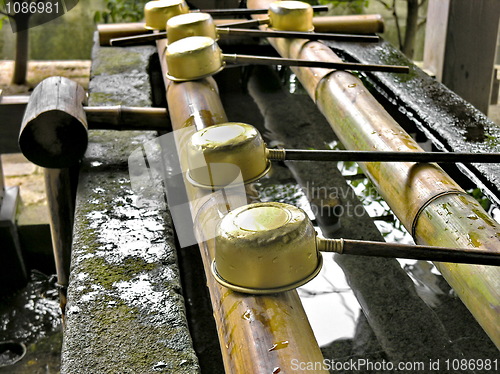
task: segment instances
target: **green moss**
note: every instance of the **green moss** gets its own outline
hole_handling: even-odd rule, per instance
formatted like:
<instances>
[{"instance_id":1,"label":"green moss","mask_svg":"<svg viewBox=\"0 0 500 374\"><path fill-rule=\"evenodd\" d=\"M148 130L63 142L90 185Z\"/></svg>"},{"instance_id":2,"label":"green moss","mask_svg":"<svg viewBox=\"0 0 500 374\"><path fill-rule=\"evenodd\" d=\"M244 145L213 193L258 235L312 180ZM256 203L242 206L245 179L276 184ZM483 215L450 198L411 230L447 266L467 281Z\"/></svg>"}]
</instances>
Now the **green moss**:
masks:
<instances>
[{"instance_id":1,"label":"green moss","mask_svg":"<svg viewBox=\"0 0 500 374\"><path fill-rule=\"evenodd\" d=\"M142 54L121 48L102 48L101 51L94 60L92 74L94 76L102 74L112 75L124 73L130 71L130 69L144 64Z\"/></svg>"},{"instance_id":2,"label":"green moss","mask_svg":"<svg viewBox=\"0 0 500 374\"><path fill-rule=\"evenodd\" d=\"M94 105L104 104L109 105L121 105L122 103L122 99L118 97L111 93L96 92L92 92L89 96L89 102L91 102L93 106Z\"/></svg>"}]
</instances>

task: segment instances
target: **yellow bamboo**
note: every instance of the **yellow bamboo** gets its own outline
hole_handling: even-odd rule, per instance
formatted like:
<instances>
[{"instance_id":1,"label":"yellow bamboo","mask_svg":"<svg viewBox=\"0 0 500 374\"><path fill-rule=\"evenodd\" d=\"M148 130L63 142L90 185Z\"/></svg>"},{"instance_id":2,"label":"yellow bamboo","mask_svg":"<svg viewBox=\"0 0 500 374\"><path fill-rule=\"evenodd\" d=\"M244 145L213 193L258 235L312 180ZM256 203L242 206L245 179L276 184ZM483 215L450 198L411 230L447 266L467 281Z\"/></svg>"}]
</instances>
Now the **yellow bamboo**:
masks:
<instances>
[{"instance_id":1,"label":"yellow bamboo","mask_svg":"<svg viewBox=\"0 0 500 374\"><path fill-rule=\"evenodd\" d=\"M374 183L381 195L419 244L454 247L469 247L500 253L500 225L494 221L474 199L466 194L457 183L435 164L395 163L362 163L361 167ZM360 79L347 72L313 68L292 68L311 97L325 116L346 148L358 150L398 151L422 152L418 145L385 110L367 90ZM500 348L500 269L496 267L461 264L436 263L437 267L495 344ZM339 57L323 43L300 40L268 39L282 57L327 61L340 61ZM270 0L248 0L249 8L266 7Z\"/></svg>"},{"instance_id":2,"label":"yellow bamboo","mask_svg":"<svg viewBox=\"0 0 500 374\"><path fill-rule=\"evenodd\" d=\"M208 284L226 373L288 373L293 371L294 365L311 362L321 366L323 358L298 296L296 290L274 295L258 296L246 295L231 291L217 283L210 273L210 266L214 256L214 241L209 239L199 243ZM227 121L218 93L216 84L212 78L192 82L174 83L166 80L168 106L173 129L199 129L215 124ZM207 192L186 183L186 191L191 203L192 216L196 218L196 227L200 236L209 238L214 224L220 218L218 201ZM161 57L165 47L165 41L158 41L158 48ZM182 167L186 171L183 156L183 143L179 144ZM326 373L329 371L319 368L316 373ZM162 58L162 67L166 72L165 63ZM186 140L178 138L180 142Z\"/></svg>"}]
</instances>

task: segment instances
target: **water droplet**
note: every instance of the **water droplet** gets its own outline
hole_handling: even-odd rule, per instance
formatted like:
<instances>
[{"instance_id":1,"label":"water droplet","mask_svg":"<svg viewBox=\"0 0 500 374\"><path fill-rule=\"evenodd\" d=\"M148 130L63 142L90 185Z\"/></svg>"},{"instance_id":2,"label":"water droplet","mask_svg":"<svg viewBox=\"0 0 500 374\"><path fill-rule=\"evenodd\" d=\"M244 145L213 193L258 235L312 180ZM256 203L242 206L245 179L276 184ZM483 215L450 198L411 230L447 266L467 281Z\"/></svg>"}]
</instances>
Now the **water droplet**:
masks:
<instances>
[{"instance_id":1,"label":"water droplet","mask_svg":"<svg viewBox=\"0 0 500 374\"><path fill-rule=\"evenodd\" d=\"M250 322L251 318L252 314L251 315L251 310L247 310L242 316L242 319L249 320Z\"/></svg>"},{"instance_id":2,"label":"water droplet","mask_svg":"<svg viewBox=\"0 0 500 374\"><path fill-rule=\"evenodd\" d=\"M348 88L353 88L357 86L357 84L355 83L351 84L350 85L349 83Z\"/></svg>"},{"instance_id":3,"label":"water droplet","mask_svg":"<svg viewBox=\"0 0 500 374\"><path fill-rule=\"evenodd\" d=\"M278 261L278 257L274 257L276 258L273 258L272 263L277 263Z\"/></svg>"}]
</instances>

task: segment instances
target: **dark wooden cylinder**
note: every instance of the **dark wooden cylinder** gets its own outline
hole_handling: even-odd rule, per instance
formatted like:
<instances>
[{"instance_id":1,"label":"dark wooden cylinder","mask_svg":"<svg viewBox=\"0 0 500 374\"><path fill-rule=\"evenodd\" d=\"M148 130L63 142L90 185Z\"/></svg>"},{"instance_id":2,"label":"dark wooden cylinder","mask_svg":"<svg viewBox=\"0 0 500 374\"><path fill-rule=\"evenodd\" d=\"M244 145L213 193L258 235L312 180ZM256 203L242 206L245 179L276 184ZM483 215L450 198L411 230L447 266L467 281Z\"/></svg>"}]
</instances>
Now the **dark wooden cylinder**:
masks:
<instances>
[{"instance_id":1,"label":"dark wooden cylinder","mask_svg":"<svg viewBox=\"0 0 500 374\"><path fill-rule=\"evenodd\" d=\"M41 82L34 90L27 105L21 128L19 139L19 146L22 152L29 160L38 165L48 168L65 168L77 163L84 155L88 142L88 127L83 105L86 97L84 89L75 82L63 77L50 77Z\"/></svg>"}]
</instances>

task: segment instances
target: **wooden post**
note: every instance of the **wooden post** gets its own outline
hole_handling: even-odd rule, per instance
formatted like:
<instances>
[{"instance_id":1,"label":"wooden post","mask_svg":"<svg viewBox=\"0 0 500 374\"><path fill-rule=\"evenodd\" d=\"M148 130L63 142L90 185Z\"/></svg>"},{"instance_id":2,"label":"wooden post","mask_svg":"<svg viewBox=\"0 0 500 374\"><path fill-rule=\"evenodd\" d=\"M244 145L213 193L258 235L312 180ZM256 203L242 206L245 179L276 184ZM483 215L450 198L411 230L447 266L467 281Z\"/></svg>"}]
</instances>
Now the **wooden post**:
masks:
<instances>
[{"instance_id":1,"label":"wooden post","mask_svg":"<svg viewBox=\"0 0 500 374\"><path fill-rule=\"evenodd\" d=\"M56 268L59 289L60 303L63 319L65 315L66 298L69 281L73 227L74 219L74 202L72 194L72 190L70 174L70 170L67 168L63 169L44 169L46 191L50 216L50 222L53 250Z\"/></svg>"},{"instance_id":2,"label":"wooden post","mask_svg":"<svg viewBox=\"0 0 500 374\"><path fill-rule=\"evenodd\" d=\"M428 8L424 54L424 68L432 72L438 80L469 102L482 112L488 115L493 79L493 74L496 52L500 12L500 2L496 0L430 0Z\"/></svg>"}]
</instances>

